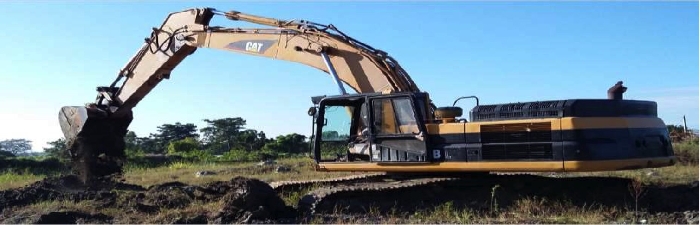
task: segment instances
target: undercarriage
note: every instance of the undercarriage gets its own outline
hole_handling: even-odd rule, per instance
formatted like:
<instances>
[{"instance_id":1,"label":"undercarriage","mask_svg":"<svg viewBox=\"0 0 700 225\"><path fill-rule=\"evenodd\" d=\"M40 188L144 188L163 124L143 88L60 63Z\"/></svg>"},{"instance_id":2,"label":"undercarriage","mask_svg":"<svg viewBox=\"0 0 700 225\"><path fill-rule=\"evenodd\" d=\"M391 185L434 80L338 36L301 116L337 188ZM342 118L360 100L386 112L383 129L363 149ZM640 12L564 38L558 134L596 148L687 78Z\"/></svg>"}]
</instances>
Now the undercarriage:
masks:
<instances>
[{"instance_id":1,"label":"undercarriage","mask_svg":"<svg viewBox=\"0 0 700 225\"><path fill-rule=\"evenodd\" d=\"M441 174L437 176L430 176L423 174L404 174L373 173L332 179L274 182L270 184L279 195L287 195L292 192L303 193L296 205L301 214L310 218L329 217L336 215L367 215L372 212L387 213L398 212L411 214L423 209L443 206L449 203L455 210L469 209L476 213L489 214L518 205L520 201L537 200L542 204L565 202L573 207L601 207L624 208L634 204L634 199L629 196L630 190L636 183L633 179L617 177L585 176L578 174L528 173L485 173L463 174ZM645 186L645 198L637 203L641 206L652 212L673 212L681 209L697 208L697 184L692 185L678 185L671 187L664 187L652 185ZM669 198L677 199L677 202L668 202Z\"/></svg>"}]
</instances>

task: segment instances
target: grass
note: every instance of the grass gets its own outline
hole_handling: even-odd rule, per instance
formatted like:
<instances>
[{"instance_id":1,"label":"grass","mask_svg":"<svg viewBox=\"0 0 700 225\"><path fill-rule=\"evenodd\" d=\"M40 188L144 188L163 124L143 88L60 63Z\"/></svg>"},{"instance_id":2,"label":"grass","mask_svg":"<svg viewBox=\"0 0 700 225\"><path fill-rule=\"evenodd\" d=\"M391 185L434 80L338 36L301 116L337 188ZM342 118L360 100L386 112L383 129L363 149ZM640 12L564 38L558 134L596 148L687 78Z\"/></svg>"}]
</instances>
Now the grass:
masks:
<instances>
[{"instance_id":1,"label":"grass","mask_svg":"<svg viewBox=\"0 0 700 225\"><path fill-rule=\"evenodd\" d=\"M461 224L474 223L483 224L502 223L517 224L548 223L582 223L586 224L593 223L608 223L627 220L626 214L620 213L620 209L592 205L582 207L574 205L569 202L551 201L546 199L524 198L519 200L512 206L497 213L479 211L468 208L458 208L451 202L447 202L432 208L422 209L410 214L393 210L386 214L382 214L370 208L366 214L354 216L338 216L327 221L314 218L308 223L361 224L373 223L378 224L422 224L426 223L437 224ZM341 210L337 210L332 214L337 215L346 214Z\"/></svg>"},{"instance_id":2,"label":"grass","mask_svg":"<svg viewBox=\"0 0 700 225\"><path fill-rule=\"evenodd\" d=\"M10 218L11 217L16 219L12 223L32 223L26 220L36 215L46 214L51 212L74 211L86 212L91 213L95 212L96 208L94 202L88 201L75 202L65 200L67 201L45 201L33 204L20 208L16 208L10 212L3 212L2 217Z\"/></svg>"},{"instance_id":3,"label":"grass","mask_svg":"<svg viewBox=\"0 0 700 225\"><path fill-rule=\"evenodd\" d=\"M645 184L663 185L686 184L693 181L697 181L699 176L698 165L679 165L681 164L668 167L633 170L602 172L595 172L575 173L568 175L573 177L584 176L594 176L617 177L636 179Z\"/></svg>"},{"instance_id":4,"label":"grass","mask_svg":"<svg viewBox=\"0 0 700 225\"><path fill-rule=\"evenodd\" d=\"M388 213L382 213L370 207L366 214L345 214L341 209L334 213L335 218L311 218L307 223L530 223L629 223L635 221L631 213L634 209L595 205L576 205L564 200L560 200L532 197L525 197L516 200L513 204L495 211L461 208L448 202L438 206L419 209L414 213L399 212L395 210ZM291 158L277 161L277 165L267 166L259 166L254 163L198 163L176 162L154 168L130 165L125 170L125 180L129 183L145 186L174 181L199 185L215 181L225 181L237 176L253 177L266 181L317 179L349 175L354 174L348 172L338 173L318 172L314 171L311 158ZM220 208L222 203L218 201L204 204L194 204L185 208L159 211L153 214L143 215L137 213L126 215L122 209L97 207L97 203L90 201L77 202L67 201L51 201L38 203L4 212L3 217L9 215L20 218L55 211L78 211L92 213L101 213L118 218L114 223L162 223L186 216L200 215L213 212ZM683 184L698 180L698 141L694 140L673 145L680 162L672 167L623 171L578 173L568 174L566 176L605 176L631 178L639 180L643 183L660 185ZM19 187L41 180L47 176L26 171L7 171L0 174L0 190ZM304 190L280 194L287 205L295 206L299 198L316 187L311 187ZM676 223L667 216L650 215L642 215L650 223ZM217 174L200 177L195 176L196 171L213 171ZM278 173L274 171L277 166L288 166L292 171Z\"/></svg>"},{"instance_id":5,"label":"grass","mask_svg":"<svg viewBox=\"0 0 700 225\"><path fill-rule=\"evenodd\" d=\"M673 148L674 146L674 152L678 159L680 164L685 165L698 165L699 157L699 150L700 148L698 139L689 140L679 143L674 143Z\"/></svg>"},{"instance_id":6,"label":"grass","mask_svg":"<svg viewBox=\"0 0 700 225\"><path fill-rule=\"evenodd\" d=\"M22 187L41 180L47 176L45 175L39 175L27 173L6 172L1 174L0 175L0 190Z\"/></svg>"},{"instance_id":7,"label":"grass","mask_svg":"<svg viewBox=\"0 0 700 225\"><path fill-rule=\"evenodd\" d=\"M331 173L314 171L312 160L307 158L291 158L278 160L276 165L262 166L258 166L254 163L190 163L176 162L166 166L154 168L142 168L136 167L128 168L125 172L124 179L129 183L145 186L174 181L199 185L214 181L224 181L229 180L236 176L242 176L255 178L267 182L290 180L321 179L356 174L351 172L335 172ZM194 176L197 171L211 171L217 174L200 177ZM277 166L285 166L291 168L292 171L276 173L275 170Z\"/></svg>"},{"instance_id":8,"label":"grass","mask_svg":"<svg viewBox=\"0 0 700 225\"><path fill-rule=\"evenodd\" d=\"M288 205L296 207L296 206L301 198L306 194L314 190L315 189L319 188L323 185L311 185L311 186L301 189L303 190L295 191L284 191L280 193L279 194L280 198L284 199L286 205Z\"/></svg>"},{"instance_id":9,"label":"grass","mask_svg":"<svg viewBox=\"0 0 700 225\"><path fill-rule=\"evenodd\" d=\"M196 215L205 215L211 212L217 212L211 209L219 209L223 207L222 201L214 201L209 203L197 204L193 204L181 209L161 210L157 214L148 216L149 218L145 221L141 220L129 221L122 221L118 220L113 222L118 223L139 223L156 224L160 224L165 223L162 221L174 221L180 218L187 217L192 217Z\"/></svg>"}]
</instances>

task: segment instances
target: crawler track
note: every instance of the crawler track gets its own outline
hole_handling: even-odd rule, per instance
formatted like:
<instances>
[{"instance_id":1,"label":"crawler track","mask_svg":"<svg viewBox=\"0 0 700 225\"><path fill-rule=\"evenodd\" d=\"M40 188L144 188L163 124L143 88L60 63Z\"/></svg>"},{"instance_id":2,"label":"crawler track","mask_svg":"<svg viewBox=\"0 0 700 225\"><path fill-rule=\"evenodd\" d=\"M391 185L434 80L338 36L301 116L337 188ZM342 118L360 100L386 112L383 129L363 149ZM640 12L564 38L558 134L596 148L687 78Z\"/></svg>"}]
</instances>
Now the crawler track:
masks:
<instances>
[{"instance_id":1,"label":"crawler track","mask_svg":"<svg viewBox=\"0 0 700 225\"><path fill-rule=\"evenodd\" d=\"M309 216L318 215L334 215L339 209L343 213L366 213L373 209L388 212L387 210L411 211L419 207L428 207L450 202L478 210L489 210L494 192L498 197L499 205L506 207L517 204L517 200L524 198L533 198L559 200L564 199L574 205L583 207L592 204L614 207L630 207L627 197L632 180L626 178L606 177L570 177L565 174L549 173L514 173L466 174L401 174L381 173L358 175L337 178L317 180L275 182L270 185L279 193L291 191L300 192L312 187L313 189L301 197L297 204L297 209L301 215ZM654 212L676 212L697 209L697 183L693 185L653 186L647 187L649 194L639 204Z\"/></svg>"},{"instance_id":2,"label":"crawler track","mask_svg":"<svg viewBox=\"0 0 700 225\"><path fill-rule=\"evenodd\" d=\"M277 192L293 190L298 190L315 185L334 185L344 183L351 183L357 181L376 178L381 178L387 176L385 173L370 173L366 174L354 175L343 177L332 178L324 179L306 180L296 181L283 181L271 182L270 185Z\"/></svg>"},{"instance_id":3,"label":"crawler track","mask_svg":"<svg viewBox=\"0 0 700 225\"><path fill-rule=\"evenodd\" d=\"M336 201L341 201L347 199L352 199L352 196L376 193L380 193L384 191L395 191L405 189L420 187L426 187L432 184L438 184L446 182L459 180L460 178L441 177L443 178L416 178L394 179L387 179L378 181L373 179L358 182L350 184L341 184L319 188L312 191L301 198L298 204L298 210L307 215L335 210Z\"/></svg>"},{"instance_id":4,"label":"crawler track","mask_svg":"<svg viewBox=\"0 0 700 225\"><path fill-rule=\"evenodd\" d=\"M382 195L398 193L404 191L409 191L412 193L419 193L423 190L429 190L424 188L439 188L450 182L455 183L470 178L485 177L479 175L484 175L487 177L498 175L489 175L485 173L461 174L432 174L410 173L393 174L391 173L368 173L343 177L312 180L290 181L281 181L269 183L271 187L278 192L302 191L307 188L318 185L322 186L305 194L298 202L297 209L304 214L308 215L332 211L339 205L364 206L364 204L357 202L349 202L345 200L357 201L367 196L378 196L375 198L370 197L369 201L387 199ZM478 185L475 183L467 186Z\"/></svg>"}]
</instances>

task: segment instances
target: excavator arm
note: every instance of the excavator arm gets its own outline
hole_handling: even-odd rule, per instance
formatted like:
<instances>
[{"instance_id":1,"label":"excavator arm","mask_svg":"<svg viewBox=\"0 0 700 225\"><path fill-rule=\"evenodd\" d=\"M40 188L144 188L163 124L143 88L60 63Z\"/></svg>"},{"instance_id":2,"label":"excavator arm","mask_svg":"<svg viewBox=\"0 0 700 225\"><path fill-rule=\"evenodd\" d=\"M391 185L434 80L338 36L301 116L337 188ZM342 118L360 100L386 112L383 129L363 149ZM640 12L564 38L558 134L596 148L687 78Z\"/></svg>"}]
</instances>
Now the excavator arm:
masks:
<instances>
[{"instance_id":1,"label":"excavator arm","mask_svg":"<svg viewBox=\"0 0 700 225\"><path fill-rule=\"evenodd\" d=\"M419 91L416 86L399 64L385 53L360 42L344 34L331 25L327 26L310 22L285 21L249 15L234 11L223 13L209 8L188 10L170 14L161 27L153 30L152 34L138 52L120 72L115 82L101 93L100 100L106 100L111 104L118 107L115 113L133 108L144 97L163 79L169 78L171 71L198 48L210 48L300 63L319 69L327 73L335 73L341 81L360 93L387 91L392 92ZM222 15L232 20L237 20L275 27L276 28L234 28L212 27L207 24L215 15ZM114 88L119 79L126 79L120 88Z\"/></svg>"},{"instance_id":2,"label":"excavator arm","mask_svg":"<svg viewBox=\"0 0 700 225\"><path fill-rule=\"evenodd\" d=\"M66 106L59 111L59 121L74 162L74 169L87 182L94 177L113 174L121 172L121 162L124 157L124 143L123 138L133 117L132 110L140 101L164 79L168 79L172 71L188 56L192 54L199 48L209 48L300 63L319 69L333 76L342 95L346 93L341 82L346 84L358 93L381 92L419 92L418 88L408 75L395 60L382 51L349 37L332 25L324 25L307 21L281 20L245 14L235 11L223 12L210 8L196 8L170 14L159 28L155 28L138 51L119 72L115 80L108 86L98 87L96 101L86 106ZM248 22L268 26L268 28L230 28L208 25L214 16L223 16L231 20Z\"/></svg>"}]
</instances>

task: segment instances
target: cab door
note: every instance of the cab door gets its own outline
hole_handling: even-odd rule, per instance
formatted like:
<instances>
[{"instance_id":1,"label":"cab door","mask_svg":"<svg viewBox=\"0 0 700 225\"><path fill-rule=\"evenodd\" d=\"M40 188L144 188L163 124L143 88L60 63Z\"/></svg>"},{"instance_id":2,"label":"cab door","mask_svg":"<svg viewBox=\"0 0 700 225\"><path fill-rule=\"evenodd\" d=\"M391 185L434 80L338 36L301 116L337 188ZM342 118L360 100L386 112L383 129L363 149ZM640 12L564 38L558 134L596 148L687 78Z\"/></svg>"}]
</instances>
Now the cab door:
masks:
<instances>
[{"instance_id":1,"label":"cab door","mask_svg":"<svg viewBox=\"0 0 700 225\"><path fill-rule=\"evenodd\" d=\"M371 161L386 162L420 162L433 161L433 157L427 153L427 145L425 136L425 126L420 118L423 118L417 110L414 98L409 94L399 95L381 96L369 98L370 119L371 123L370 132L371 140Z\"/></svg>"}]
</instances>

